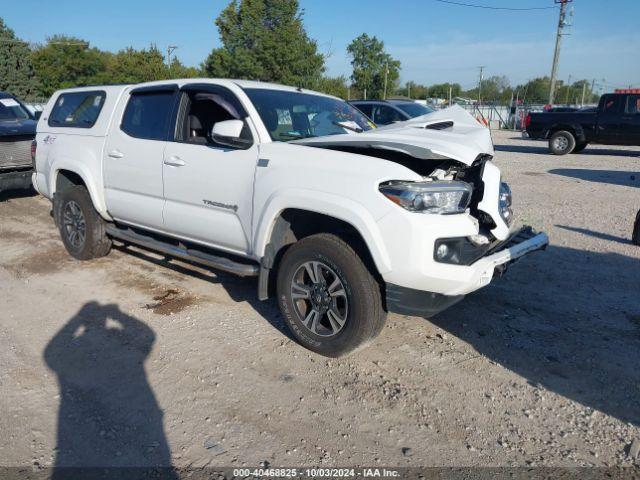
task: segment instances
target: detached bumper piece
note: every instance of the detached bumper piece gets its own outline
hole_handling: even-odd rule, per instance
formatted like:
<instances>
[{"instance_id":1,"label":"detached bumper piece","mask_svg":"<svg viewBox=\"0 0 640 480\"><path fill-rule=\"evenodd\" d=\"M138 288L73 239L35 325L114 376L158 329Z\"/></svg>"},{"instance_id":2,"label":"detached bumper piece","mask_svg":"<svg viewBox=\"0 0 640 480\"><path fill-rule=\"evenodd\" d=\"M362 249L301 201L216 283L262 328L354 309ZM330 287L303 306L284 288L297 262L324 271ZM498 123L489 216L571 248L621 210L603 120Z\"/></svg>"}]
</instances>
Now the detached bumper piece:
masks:
<instances>
[{"instance_id":1,"label":"detached bumper piece","mask_svg":"<svg viewBox=\"0 0 640 480\"><path fill-rule=\"evenodd\" d=\"M468 293L484 286L489 283L495 274L502 275L509 265L525 255L538 250L545 249L549 242L548 236L544 233L537 233L532 228L527 226L514 234L505 241L496 245L481 258L471 265L467 266L458 266L454 268L471 268L478 272L478 283L470 285L468 289L461 289L461 292ZM387 283L386 288L387 311L404 315L431 317L448 308L463 299L465 295L446 295L403 287Z\"/></svg>"},{"instance_id":2,"label":"detached bumper piece","mask_svg":"<svg viewBox=\"0 0 640 480\"><path fill-rule=\"evenodd\" d=\"M403 287L387 283L386 286L386 295L387 311L404 315L431 317L455 304L463 299L464 295L451 296Z\"/></svg>"},{"instance_id":3,"label":"detached bumper piece","mask_svg":"<svg viewBox=\"0 0 640 480\"><path fill-rule=\"evenodd\" d=\"M525 226L519 231L497 246L487 256L481 260L487 261L493 264L498 274L503 274L507 267L523 256L537 250L545 250L549 242L548 236L544 233L539 233L529 226Z\"/></svg>"}]
</instances>

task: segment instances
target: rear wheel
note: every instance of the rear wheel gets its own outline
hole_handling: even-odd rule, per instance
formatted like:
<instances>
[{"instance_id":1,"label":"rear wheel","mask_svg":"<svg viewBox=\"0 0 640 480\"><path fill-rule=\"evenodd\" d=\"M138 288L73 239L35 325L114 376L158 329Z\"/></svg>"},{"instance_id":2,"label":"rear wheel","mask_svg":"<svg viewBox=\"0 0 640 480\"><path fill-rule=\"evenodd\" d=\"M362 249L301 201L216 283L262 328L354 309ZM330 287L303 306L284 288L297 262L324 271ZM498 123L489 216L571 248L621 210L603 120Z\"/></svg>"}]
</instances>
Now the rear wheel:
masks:
<instances>
[{"instance_id":1,"label":"rear wheel","mask_svg":"<svg viewBox=\"0 0 640 480\"><path fill-rule=\"evenodd\" d=\"M335 235L327 234L317 234L305 238L291 246L284 255L278 271L278 296L280 308L286 322L295 338L305 347L320 354L331 357L343 356L365 345L380 333L386 318L382 305L380 286L361 259L349 245Z\"/></svg>"},{"instance_id":2,"label":"rear wheel","mask_svg":"<svg viewBox=\"0 0 640 480\"><path fill-rule=\"evenodd\" d=\"M576 146L576 141L574 135L567 131L557 131L550 137L549 142L549 149L553 154L558 155L564 155L572 152Z\"/></svg>"},{"instance_id":3,"label":"rear wheel","mask_svg":"<svg viewBox=\"0 0 640 480\"><path fill-rule=\"evenodd\" d=\"M70 255L79 260L87 260L104 256L109 253L111 246L111 240L107 237L105 229L106 223L99 215L95 209L88 192L83 186L73 186L61 191L59 199L56 199L54 212L57 225L59 229L63 243Z\"/></svg>"}]
</instances>

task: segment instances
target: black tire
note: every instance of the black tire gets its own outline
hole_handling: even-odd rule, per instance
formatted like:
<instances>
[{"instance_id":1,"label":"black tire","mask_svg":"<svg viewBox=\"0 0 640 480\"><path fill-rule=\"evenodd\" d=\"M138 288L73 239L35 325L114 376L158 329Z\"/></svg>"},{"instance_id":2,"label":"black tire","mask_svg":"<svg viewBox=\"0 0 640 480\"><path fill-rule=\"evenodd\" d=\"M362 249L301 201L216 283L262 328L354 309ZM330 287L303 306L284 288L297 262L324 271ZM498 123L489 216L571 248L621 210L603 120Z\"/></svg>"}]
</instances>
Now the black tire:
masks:
<instances>
[{"instance_id":1,"label":"black tire","mask_svg":"<svg viewBox=\"0 0 640 480\"><path fill-rule=\"evenodd\" d=\"M54 216L64 245L70 255L79 260L87 260L102 257L109 253L112 242L106 234L106 223L100 216L95 209L89 194L84 186L72 186L59 193L54 204ZM84 236L77 233L82 231L81 223L84 223Z\"/></svg>"},{"instance_id":2,"label":"black tire","mask_svg":"<svg viewBox=\"0 0 640 480\"><path fill-rule=\"evenodd\" d=\"M572 152L576 146L576 142L575 138L571 132L565 131L557 131L550 137L549 142L549 149L553 154L558 155L565 155Z\"/></svg>"},{"instance_id":3,"label":"black tire","mask_svg":"<svg viewBox=\"0 0 640 480\"><path fill-rule=\"evenodd\" d=\"M578 153L584 150L588 145L588 143L586 142L578 142L574 148L572 152L573 153Z\"/></svg>"},{"instance_id":4,"label":"black tire","mask_svg":"<svg viewBox=\"0 0 640 480\"><path fill-rule=\"evenodd\" d=\"M277 286L280 309L293 336L305 347L319 354L330 357L340 357L364 346L379 334L386 320L386 314L383 308L380 287L377 281L353 248L335 235L323 233L307 237L292 245L285 253L278 269ZM294 300L294 289L301 287L310 288L306 293L313 292L318 294ZM319 304L316 317L309 319L306 326L304 316L310 317L315 308L312 298L323 298L330 303ZM315 272L318 282L314 282L305 266L315 265L321 273ZM335 322L336 315L330 318L329 311L336 312L344 319L341 326ZM334 285L337 278L341 283L332 291L330 283ZM324 314L320 314L323 308L329 309Z\"/></svg>"},{"instance_id":5,"label":"black tire","mask_svg":"<svg viewBox=\"0 0 640 480\"><path fill-rule=\"evenodd\" d=\"M635 222L632 237L632 243L636 245L640 246L640 211L638 211Z\"/></svg>"}]
</instances>

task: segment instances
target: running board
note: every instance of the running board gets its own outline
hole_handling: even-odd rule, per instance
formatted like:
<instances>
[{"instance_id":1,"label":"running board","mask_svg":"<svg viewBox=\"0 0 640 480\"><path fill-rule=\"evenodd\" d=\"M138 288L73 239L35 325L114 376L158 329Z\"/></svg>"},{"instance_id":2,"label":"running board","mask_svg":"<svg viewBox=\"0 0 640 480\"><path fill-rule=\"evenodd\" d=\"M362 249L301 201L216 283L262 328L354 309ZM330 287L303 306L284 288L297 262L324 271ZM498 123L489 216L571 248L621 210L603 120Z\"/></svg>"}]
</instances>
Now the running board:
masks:
<instances>
[{"instance_id":1,"label":"running board","mask_svg":"<svg viewBox=\"0 0 640 480\"><path fill-rule=\"evenodd\" d=\"M244 277L251 276L257 276L259 272L259 266L238 262L226 257L217 256L198 250L189 248L185 248L160 241L154 238L136 232L130 229L122 229L111 225L106 227L106 233L113 238L168 255L190 261Z\"/></svg>"}]
</instances>

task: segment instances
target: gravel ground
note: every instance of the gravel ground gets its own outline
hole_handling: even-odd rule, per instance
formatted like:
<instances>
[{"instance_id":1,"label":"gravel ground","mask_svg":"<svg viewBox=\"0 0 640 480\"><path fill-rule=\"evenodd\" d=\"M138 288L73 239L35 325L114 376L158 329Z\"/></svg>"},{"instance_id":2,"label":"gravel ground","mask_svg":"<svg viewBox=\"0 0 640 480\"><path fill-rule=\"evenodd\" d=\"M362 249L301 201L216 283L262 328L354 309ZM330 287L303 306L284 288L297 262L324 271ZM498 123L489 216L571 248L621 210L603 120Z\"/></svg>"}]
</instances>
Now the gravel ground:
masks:
<instances>
[{"instance_id":1,"label":"gravel ground","mask_svg":"<svg viewBox=\"0 0 640 480\"><path fill-rule=\"evenodd\" d=\"M497 162L512 187L519 221L549 233L551 246L516 263L507 274L432 320L392 315L380 337L365 350L345 359L329 360L306 351L288 338L275 302L257 302L255 281L220 275L187 264L131 250L115 250L106 258L89 262L75 262L65 252L50 218L48 201L36 196L3 195L0 202L0 464L6 465L94 465L259 466L262 461L275 466L307 465L332 466L382 465L403 466L631 466L640 443L640 248L630 244L633 219L640 206L640 148L588 147L583 153L558 158L547 154L544 143L519 139L514 132L494 132Z\"/></svg>"}]
</instances>

